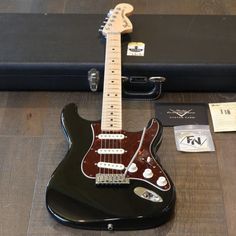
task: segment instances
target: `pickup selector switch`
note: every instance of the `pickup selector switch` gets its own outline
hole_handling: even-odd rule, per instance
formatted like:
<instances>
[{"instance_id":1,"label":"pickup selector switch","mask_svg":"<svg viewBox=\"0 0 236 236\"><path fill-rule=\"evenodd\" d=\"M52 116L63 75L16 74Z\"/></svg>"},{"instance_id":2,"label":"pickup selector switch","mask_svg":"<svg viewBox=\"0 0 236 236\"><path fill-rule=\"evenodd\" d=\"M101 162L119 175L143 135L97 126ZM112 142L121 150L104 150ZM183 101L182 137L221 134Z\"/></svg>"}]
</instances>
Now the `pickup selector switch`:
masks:
<instances>
[{"instance_id":1,"label":"pickup selector switch","mask_svg":"<svg viewBox=\"0 0 236 236\"><path fill-rule=\"evenodd\" d=\"M152 178L153 174L152 170L148 168L146 169L145 169L143 173L143 177L148 179L151 178Z\"/></svg>"},{"instance_id":2,"label":"pickup selector switch","mask_svg":"<svg viewBox=\"0 0 236 236\"><path fill-rule=\"evenodd\" d=\"M157 181L158 182L156 182L158 186L162 187L166 185L167 185L167 181L165 177L164 176L160 176Z\"/></svg>"},{"instance_id":3,"label":"pickup selector switch","mask_svg":"<svg viewBox=\"0 0 236 236\"><path fill-rule=\"evenodd\" d=\"M138 169L136 164L134 163L132 163L129 168L128 171L132 173L136 172Z\"/></svg>"}]
</instances>

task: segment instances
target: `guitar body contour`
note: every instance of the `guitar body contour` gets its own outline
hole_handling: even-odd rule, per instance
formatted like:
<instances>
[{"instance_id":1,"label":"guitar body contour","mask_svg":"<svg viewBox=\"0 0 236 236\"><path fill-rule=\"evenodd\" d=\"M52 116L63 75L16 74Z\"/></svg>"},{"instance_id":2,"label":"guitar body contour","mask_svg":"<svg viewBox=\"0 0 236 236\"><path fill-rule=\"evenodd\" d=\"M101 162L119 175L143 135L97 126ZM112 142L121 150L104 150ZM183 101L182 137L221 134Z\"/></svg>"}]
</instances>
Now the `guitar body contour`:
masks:
<instances>
[{"instance_id":1,"label":"guitar body contour","mask_svg":"<svg viewBox=\"0 0 236 236\"><path fill-rule=\"evenodd\" d=\"M162 168L155 155L161 141L162 130L157 120L152 119L145 131L137 132L129 132L121 131L125 138L119 141L120 145L125 151L122 159L117 155L112 155L116 157L113 161L101 160L101 156L108 156L99 154L96 150L99 150L100 144L105 141L97 137L101 132L99 122L90 122L80 117L77 112L77 108L75 104L69 104L63 109L61 117L61 122L69 143L69 149L65 157L54 172L48 184L46 192L46 205L48 210L59 222L70 226L88 229L130 230L155 227L165 222L169 219L174 208L175 200L175 190L172 181ZM126 176L129 181L129 184L112 183L100 183L96 184L96 175L101 169L107 174L114 176L118 173L124 173L126 169L121 166L128 166L132 158L136 166L132 171L127 171ZM99 168L98 163L102 164L119 161L118 169L111 169L107 167ZM150 169L154 176L142 176L145 169ZM157 184L160 177L165 178L165 184Z\"/></svg>"}]
</instances>

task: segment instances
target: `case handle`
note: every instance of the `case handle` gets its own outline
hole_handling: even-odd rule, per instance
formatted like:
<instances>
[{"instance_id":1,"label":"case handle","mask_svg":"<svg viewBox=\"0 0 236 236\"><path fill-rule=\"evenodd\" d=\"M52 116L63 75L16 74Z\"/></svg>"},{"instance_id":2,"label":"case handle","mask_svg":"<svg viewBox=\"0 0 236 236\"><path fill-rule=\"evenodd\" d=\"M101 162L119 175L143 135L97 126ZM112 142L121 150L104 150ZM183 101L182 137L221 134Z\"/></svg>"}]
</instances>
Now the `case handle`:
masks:
<instances>
[{"instance_id":1,"label":"case handle","mask_svg":"<svg viewBox=\"0 0 236 236\"><path fill-rule=\"evenodd\" d=\"M162 90L162 83L165 82L166 78L161 76L148 77L144 76L134 76L128 77L124 76L122 77L123 85L123 90L122 88L123 97L126 98L138 99L153 100L157 99L160 97Z\"/></svg>"}]
</instances>

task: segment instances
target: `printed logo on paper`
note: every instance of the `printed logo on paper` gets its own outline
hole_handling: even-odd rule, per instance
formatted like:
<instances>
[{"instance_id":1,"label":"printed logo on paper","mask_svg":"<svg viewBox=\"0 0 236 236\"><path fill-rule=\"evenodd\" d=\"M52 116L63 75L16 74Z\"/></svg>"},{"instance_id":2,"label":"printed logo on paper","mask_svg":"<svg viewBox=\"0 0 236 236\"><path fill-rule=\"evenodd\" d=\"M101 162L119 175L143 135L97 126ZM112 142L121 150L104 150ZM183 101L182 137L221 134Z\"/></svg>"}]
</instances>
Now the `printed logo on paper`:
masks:
<instances>
[{"instance_id":1,"label":"printed logo on paper","mask_svg":"<svg viewBox=\"0 0 236 236\"><path fill-rule=\"evenodd\" d=\"M193 147L197 147L195 148L203 146L206 141L207 141L207 137L205 136L200 136L188 135L190 136L185 136L180 142L180 144L187 145Z\"/></svg>"},{"instance_id":2,"label":"printed logo on paper","mask_svg":"<svg viewBox=\"0 0 236 236\"><path fill-rule=\"evenodd\" d=\"M142 42L130 42L128 45L127 52L127 56L144 56L145 44Z\"/></svg>"},{"instance_id":3,"label":"printed logo on paper","mask_svg":"<svg viewBox=\"0 0 236 236\"><path fill-rule=\"evenodd\" d=\"M183 109L170 109L167 111L167 115L168 114L170 119L195 119L195 116L196 112L191 109L187 110Z\"/></svg>"}]
</instances>

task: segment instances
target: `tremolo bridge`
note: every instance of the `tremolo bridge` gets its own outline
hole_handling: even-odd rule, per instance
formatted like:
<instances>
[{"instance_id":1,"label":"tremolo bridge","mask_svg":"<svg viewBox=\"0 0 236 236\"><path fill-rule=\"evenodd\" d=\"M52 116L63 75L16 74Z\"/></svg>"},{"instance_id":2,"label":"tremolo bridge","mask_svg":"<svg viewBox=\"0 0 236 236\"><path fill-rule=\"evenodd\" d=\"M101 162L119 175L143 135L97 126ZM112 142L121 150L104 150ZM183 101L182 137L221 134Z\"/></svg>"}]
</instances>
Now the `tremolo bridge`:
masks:
<instances>
[{"instance_id":1,"label":"tremolo bridge","mask_svg":"<svg viewBox=\"0 0 236 236\"><path fill-rule=\"evenodd\" d=\"M96 176L95 181L96 185L103 185L124 184L128 184L130 183L129 178L125 177L125 175L123 174L104 174L98 173L100 174L96 174Z\"/></svg>"}]
</instances>

